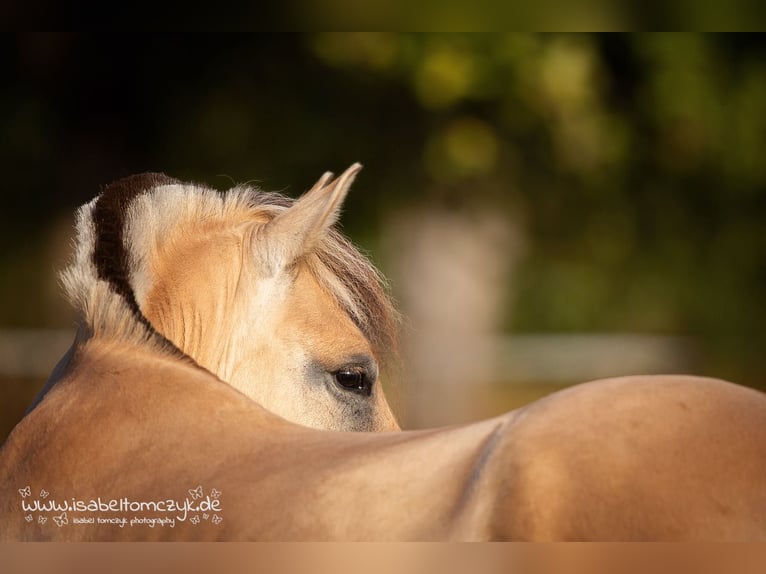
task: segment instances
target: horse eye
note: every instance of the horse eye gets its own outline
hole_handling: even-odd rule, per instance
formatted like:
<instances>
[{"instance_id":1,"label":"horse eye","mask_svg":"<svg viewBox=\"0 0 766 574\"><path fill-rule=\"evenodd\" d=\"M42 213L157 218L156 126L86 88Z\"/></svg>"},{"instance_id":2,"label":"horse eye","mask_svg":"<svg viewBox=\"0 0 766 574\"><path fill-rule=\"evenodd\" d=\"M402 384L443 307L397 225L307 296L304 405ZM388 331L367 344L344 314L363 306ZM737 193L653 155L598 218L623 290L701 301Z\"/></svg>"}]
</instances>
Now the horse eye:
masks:
<instances>
[{"instance_id":1,"label":"horse eye","mask_svg":"<svg viewBox=\"0 0 766 574\"><path fill-rule=\"evenodd\" d=\"M371 394L371 383L364 369L358 368L344 368L333 373L334 379L341 388L365 395Z\"/></svg>"}]
</instances>

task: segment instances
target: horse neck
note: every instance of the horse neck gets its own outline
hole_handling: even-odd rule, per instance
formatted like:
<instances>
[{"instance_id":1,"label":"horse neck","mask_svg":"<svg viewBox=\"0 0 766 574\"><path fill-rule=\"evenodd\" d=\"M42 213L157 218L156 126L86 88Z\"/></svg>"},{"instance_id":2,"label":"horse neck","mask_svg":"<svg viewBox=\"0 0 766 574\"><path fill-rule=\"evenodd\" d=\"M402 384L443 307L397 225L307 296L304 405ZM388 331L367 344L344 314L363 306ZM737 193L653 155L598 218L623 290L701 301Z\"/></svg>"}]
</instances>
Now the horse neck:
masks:
<instances>
[{"instance_id":1,"label":"horse neck","mask_svg":"<svg viewBox=\"0 0 766 574\"><path fill-rule=\"evenodd\" d=\"M88 401L96 410L101 405L105 406L117 400L116 395L127 390L133 400L142 405L152 402L163 402L177 406L185 400L206 395L220 397L222 401L232 403L245 402L254 420L277 418L256 403L248 400L214 375L187 358L160 350L148 344L137 344L117 338L92 337L80 331L73 344L56 367L35 403L41 403L43 398L54 388L59 387L64 391L58 396L78 396L80 401Z\"/></svg>"}]
</instances>

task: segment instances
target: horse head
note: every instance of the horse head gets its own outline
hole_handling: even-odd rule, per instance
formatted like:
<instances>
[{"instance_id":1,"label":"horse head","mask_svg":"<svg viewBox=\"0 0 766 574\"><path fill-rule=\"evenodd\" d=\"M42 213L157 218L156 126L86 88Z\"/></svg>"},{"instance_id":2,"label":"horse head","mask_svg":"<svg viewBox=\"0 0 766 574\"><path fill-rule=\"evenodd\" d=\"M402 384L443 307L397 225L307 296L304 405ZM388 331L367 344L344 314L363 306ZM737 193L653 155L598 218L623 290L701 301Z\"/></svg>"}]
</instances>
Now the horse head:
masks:
<instances>
[{"instance_id":1,"label":"horse head","mask_svg":"<svg viewBox=\"0 0 766 574\"><path fill-rule=\"evenodd\" d=\"M399 429L380 386L379 373L391 349L395 347L396 315L378 271L334 227L347 192L361 166L356 163L335 180L328 171L298 200L240 185L222 194L201 185L184 183L159 174L146 174L115 182L79 211L77 249L74 261L62 276L65 289L82 316L83 330L89 337L129 340L195 362L281 417L310 427L340 430L394 430Z\"/></svg>"}]
</instances>

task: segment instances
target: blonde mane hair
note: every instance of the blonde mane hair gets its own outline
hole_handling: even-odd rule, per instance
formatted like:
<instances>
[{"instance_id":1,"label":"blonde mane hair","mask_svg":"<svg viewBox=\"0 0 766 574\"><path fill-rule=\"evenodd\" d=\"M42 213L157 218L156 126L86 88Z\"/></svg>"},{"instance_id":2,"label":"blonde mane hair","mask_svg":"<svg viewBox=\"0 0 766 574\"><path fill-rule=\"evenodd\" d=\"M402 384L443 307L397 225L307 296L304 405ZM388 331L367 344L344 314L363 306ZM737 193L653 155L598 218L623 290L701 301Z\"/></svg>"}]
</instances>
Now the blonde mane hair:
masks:
<instances>
[{"instance_id":1,"label":"blonde mane hair","mask_svg":"<svg viewBox=\"0 0 766 574\"><path fill-rule=\"evenodd\" d=\"M105 187L100 195L77 211L74 259L61 275L64 292L80 315L82 326L92 335L125 339L175 354L182 353L150 324L140 310L138 301L142 301L151 282L151 259L177 231L186 226L235 226L258 219L269 221L292 205L295 200L276 193L264 192L252 186L240 185L222 193L203 185L184 183L160 174L144 174L123 179ZM302 259L316 279L347 313L369 341L376 354L384 361L398 352L397 336L399 317L389 296L385 280L375 267L339 232L332 228Z\"/></svg>"}]
</instances>

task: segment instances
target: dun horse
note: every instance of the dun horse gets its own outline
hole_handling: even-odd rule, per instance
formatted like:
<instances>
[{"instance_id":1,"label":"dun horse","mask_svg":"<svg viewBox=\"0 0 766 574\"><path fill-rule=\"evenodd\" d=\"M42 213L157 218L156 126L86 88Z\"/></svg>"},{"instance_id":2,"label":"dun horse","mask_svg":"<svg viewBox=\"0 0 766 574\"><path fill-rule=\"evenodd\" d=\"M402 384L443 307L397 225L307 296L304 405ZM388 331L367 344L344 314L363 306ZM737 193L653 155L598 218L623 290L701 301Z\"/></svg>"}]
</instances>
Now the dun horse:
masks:
<instances>
[{"instance_id":1,"label":"dun horse","mask_svg":"<svg viewBox=\"0 0 766 574\"><path fill-rule=\"evenodd\" d=\"M466 426L411 432L360 433L355 430L399 430L379 386L378 371L395 344L396 317L377 271L333 228L358 164L335 180L327 173L297 202L240 186L224 195L159 175L136 176L112 185L79 212L76 257L64 274L64 286L82 319L76 339L37 400L0 449L0 539L9 540L219 539L224 540L494 540L741 540L766 539L766 398L760 393L722 381L684 376L634 377L585 383L498 418Z\"/></svg>"}]
</instances>

